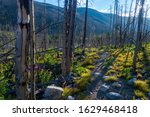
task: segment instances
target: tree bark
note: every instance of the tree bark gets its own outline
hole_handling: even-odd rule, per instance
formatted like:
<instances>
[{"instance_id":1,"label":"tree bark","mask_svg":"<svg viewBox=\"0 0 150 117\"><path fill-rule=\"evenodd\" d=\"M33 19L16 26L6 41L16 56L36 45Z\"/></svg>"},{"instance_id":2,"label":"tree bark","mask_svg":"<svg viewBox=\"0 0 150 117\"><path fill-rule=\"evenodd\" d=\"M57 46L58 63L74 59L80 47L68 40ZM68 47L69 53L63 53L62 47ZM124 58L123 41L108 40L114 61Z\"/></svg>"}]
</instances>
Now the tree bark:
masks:
<instances>
[{"instance_id":1,"label":"tree bark","mask_svg":"<svg viewBox=\"0 0 150 117\"><path fill-rule=\"evenodd\" d=\"M17 0L18 14L18 22L17 20L18 24L17 32L16 45L16 52L15 63L16 67L14 68L16 68L15 72L16 82L16 91L17 99L21 99L23 100L28 99L27 82L27 71L26 58L26 54L27 40L29 37L29 24L30 26L29 21L30 21L29 14L29 1L27 0Z\"/></svg>"},{"instance_id":2,"label":"tree bark","mask_svg":"<svg viewBox=\"0 0 150 117\"><path fill-rule=\"evenodd\" d=\"M137 36L135 48L134 53L133 64L133 68L136 69L136 62L137 56L139 49L141 46L142 33L143 21L143 12L145 0L141 0L140 3L140 7L141 5L138 18L138 23Z\"/></svg>"},{"instance_id":3,"label":"tree bark","mask_svg":"<svg viewBox=\"0 0 150 117\"><path fill-rule=\"evenodd\" d=\"M30 51L31 65L31 99L34 100L36 99L35 92L35 84L34 69L34 64L35 60L34 57L35 43L35 28L34 13L34 0L30 0L30 14L31 18L30 27Z\"/></svg>"},{"instance_id":4,"label":"tree bark","mask_svg":"<svg viewBox=\"0 0 150 117\"><path fill-rule=\"evenodd\" d=\"M82 55L86 54L85 53L86 39L86 33L87 29L86 31L87 27L87 22L88 8L88 0L86 0L86 5L85 14L84 23L83 32L83 36L82 49Z\"/></svg>"},{"instance_id":5,"label":"tree bark","mask_svg":"<svg viewBox=\"0 0 150 117\"><path fill-rule=\"evenodd\" d=\"M65 80L66 81L70 80L70 73L71 69L72 57L73 44L74 40L73 41L74 33L74 26L75 18L76 10L77 0L69 0L71 1L65 0L64 11L64 33L63 48L62 64L62 74Z\"/></svg>"}]
</instances>

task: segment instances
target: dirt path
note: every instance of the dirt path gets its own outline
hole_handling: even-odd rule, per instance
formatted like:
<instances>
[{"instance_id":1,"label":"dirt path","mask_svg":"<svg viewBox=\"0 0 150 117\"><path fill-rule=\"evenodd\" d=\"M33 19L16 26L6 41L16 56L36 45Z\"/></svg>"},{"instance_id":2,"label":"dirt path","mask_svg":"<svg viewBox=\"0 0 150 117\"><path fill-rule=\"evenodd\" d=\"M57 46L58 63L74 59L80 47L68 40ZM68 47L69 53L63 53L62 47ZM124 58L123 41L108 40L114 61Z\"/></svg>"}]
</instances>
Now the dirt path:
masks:
<instances>
[{"instance_id":1,"label":"dirt path","mask_svg":"<svg viewBox=\"0 0 150 117\"><path fill-rule=\"evenodd\" d=\"M125 79L120 79L119 81L111 83L106 83L103 78L108 70L109 67L110 66L111 66L117 57L123 50L121 50L117 52L116 53L114 57L111 61L109 66L108 65L106 70L105 68L104 70L104 64L106 63L105 60L106 58L110 58L111 57L109 52L105 52L101 54L101 58L98 62L96 66L96 68L93 72L91 80L91 83L88 85L86 93L87 93L87 99L92 100L104 100L108 99L108 98L110 94L110 98L114 96L114 99L131 99L131 95L133 95L132 92L134 91L131 91L131 87L127 85L125 81L123 80ZM112 85L117 85L115 86ZM102 88L103 86L103 90ZM108 91L105 91L106 90Z\"/></svg>"},{"instance_id":2,"label":"dirt path","mask_svg":"<svg viewBox=\"0 0 150 117\"><path fill-rule=\"evenodd\" d=\"M102 57L100 58L102 59L98 60L98 64L96 65L96 69L94 70L92 74L91 83L88 85L87 90L87 95L88 99L93 100L97 100L101 99L97 97L98 93L99 90L102 84L103 84L102 79L99 78L102 77L104 74L103 68L105 61L106 58L110 57L110 53L106 52L102 53L100 56Z\"/></svg>"}]
</instances>

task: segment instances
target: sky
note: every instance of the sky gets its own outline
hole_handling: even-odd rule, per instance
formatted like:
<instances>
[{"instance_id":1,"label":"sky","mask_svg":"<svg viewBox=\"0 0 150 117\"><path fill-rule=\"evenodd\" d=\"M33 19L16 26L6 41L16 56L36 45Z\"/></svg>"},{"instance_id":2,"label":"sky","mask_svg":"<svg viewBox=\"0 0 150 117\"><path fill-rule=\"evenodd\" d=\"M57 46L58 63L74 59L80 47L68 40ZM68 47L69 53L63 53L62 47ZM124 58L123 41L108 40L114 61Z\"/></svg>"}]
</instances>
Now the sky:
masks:
<instances>
[{"instance_id":1,"label":"sky","mask_svg":"<svg viewBox=\"0 0 150 117\"><path fill-rule=\"evenodd\" d=\"M110 6L111 4L113 8L114 2L116 0L89 0L90 4L89 2L89 7L97 10L101 12L110 13ZM46 0L46 2L51 4L55 5L59 4L56 2L59 0ZM85 1L87 0L78 0L78 2L83 1L80 5L79 3L78 6L84 7L85 5ZM125 6L125 2L126 0L118 0L121 5ZM131 0L127 0L128 1L127 5L128 11L130 8ZM149 8L150 6L150 0L146 0L146 3L145 4L149 4ZM63 6L63 4L64 0L61 0L61 6ZM37 0L36 1L42 2L45 0ZM134 2L133 6L135 7L135 1L137 0L133 0ZM148 17L150 17L150 9L149 11L148 15L149 13ZM148 5L144 5L146 6ZM125 15L124 13L123 15Z\"/></svg>"}]
</instances>

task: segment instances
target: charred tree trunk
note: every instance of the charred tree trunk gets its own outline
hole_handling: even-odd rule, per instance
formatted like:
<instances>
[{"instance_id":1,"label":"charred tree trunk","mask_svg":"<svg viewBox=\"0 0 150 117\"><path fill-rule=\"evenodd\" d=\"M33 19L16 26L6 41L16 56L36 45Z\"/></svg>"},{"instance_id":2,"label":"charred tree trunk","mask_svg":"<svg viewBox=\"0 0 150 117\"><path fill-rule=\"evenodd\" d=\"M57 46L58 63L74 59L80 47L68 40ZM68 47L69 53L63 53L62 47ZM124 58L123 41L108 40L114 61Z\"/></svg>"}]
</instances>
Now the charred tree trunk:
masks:
<instances>
[{"instance_id":1,"label":"charred tree trunk","mask_svg":"<svg viewBox=\"0 0 150 117\"><path fill-rule=\"evenodd\" d=\"M123 10L123 6L121 6L121 13L120 26L120 43L119 43L121 47L123 45L122 40L122 16L123 18L122 14Z\"/></svg>"},{"instance_id":2,"label":"charred tree trunk","mask_svg":"<svg viewBox=\"0 0 150 117\"><path fill-rule=\"evenodd\" d=\"M64 11L64 33L63 48L62 64L62 74L65 79L65 81L71 80L70 79L71 64L72 62L72 53L73 43L74 27L75 18L76 10L77 0L69 0L71 1L65 0Z\"/></svg>"},{"instance_id":3,"label":"charred tree trunk","mask_svg":"<svg viewBox=\"0 0 150 117\"><path fill-rule=\"evenodd\" d=\"M17 32L16 45L16 55L15 60L16 68L15 72L16 86L16 91L17 99L21 99L23 100L28 99L27 82L27 73L26 56L26 50L27 52L26 47L28 46L27 44L27 40L29 37L29 29L30 23L29 25L30 20L29 15L29 1L27 0L17 0L18 14L18 22L17 20L18 26Z\"/></svg>"},{"instance_id":4,"label":"charred tree trunk","mask_svg":"<svg viewBox=\"0 0 150 117\"><path fill-rule=\"evenodd\" d=\"M145 0L141 0L140 3L140 7L141 5L138 18L138 23L137 36L135 48L134 53L133 64L133 68L136 69L136 62L137 56L139 49L142 45L141 44L142 34L143 20L143 12Z\"/></svg>"},{"instance_id":5,"label":"charred tree trunk","mask_svg":"<svg viewBox=\"0 0 150 117\"><path fill-rule=\"evenodd\" d=\"M30 0L30 15L31 19L30 26L30 51L31 65L31 98L29 98L33 100L36 99L35 94L35 84L34 69L34 64L35 60L34 57L35 43L35 28L34 13L34 0Z\"/></svg>"},{"instance_id":6,"label":"charred tree trunk","mask_svg":"<svg viewBox=\"0 0 150 117\"><path fill-rule=\"evenodd\" d=\"M86 5L85 14L84 23L83 32L83 36L82 49L82 54L83 56L85 52L86 40L86 33L87 29L86 31L87 27L87 22L88 8L88 0L86 0Z\"/></svg>"}]
</instances>

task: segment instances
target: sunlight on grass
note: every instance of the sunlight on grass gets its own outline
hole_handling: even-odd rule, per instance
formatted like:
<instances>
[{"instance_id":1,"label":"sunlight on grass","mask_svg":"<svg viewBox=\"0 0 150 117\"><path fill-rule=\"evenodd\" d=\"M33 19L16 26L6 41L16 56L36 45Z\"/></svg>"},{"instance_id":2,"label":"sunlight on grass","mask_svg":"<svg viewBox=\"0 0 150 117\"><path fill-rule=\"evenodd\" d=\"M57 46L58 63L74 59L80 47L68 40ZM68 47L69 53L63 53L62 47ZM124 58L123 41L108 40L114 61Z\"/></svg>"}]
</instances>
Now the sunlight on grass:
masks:
<instances>
[{"instance_id":1,"label":"sunlight on grass","mask_svg":"<svg viewBox=\"0 0 150 117\"><path fill-rule=\"evenodd\" d=\"M145 92L143 92L139 90L135 90L134 92L135 96L136 96L143 99L147 99L144 93Z\"/></svg>"},{"instance_id":2,"label":"sunlight on grass","mask_svg":"<svg viewBox=\"0 0 150 117\"><path fill-rule=\"evenodd\" d=\"M105 79L106 83L107 82L111 81L110 82L118 81L118 78L115 76L110 76L110 77Z\"/></svg>"},{"instance_id":3,"label":"sunlight on grass","mask_svg":"<svg viewBox=\"0 0 150 117\"><path fill-rule=\"evenodd\" d=\"M148 81L137 80L134 85L135 85L136 88L145 92L149 92L150 91L149 86L147 82Z\"/></svg>"}]
</instances>

